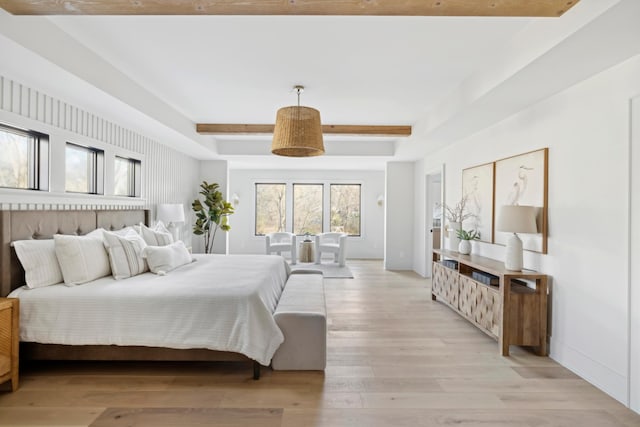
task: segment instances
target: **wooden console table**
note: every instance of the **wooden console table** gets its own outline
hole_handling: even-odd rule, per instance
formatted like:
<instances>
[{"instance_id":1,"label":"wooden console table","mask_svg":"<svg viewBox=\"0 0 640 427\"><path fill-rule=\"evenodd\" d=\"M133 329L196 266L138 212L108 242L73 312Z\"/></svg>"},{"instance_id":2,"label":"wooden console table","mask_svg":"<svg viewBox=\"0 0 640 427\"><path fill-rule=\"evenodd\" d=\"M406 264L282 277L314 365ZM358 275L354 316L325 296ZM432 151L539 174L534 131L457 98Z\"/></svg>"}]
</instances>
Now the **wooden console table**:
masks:
<instances>
[{"instance_id":1,"label":"wooden console table","mask_svg":"<svg viewBox=\"0 0 640 427\"><path fill-rule=\"evenodd\" d=\"M503 263L492 259L475 255L464 255L449 250L435 249L433 255L432 299L442 301L487 334L498 341L500 354L509 356L509 345L531 346L539 356L548 356L547 341L547 295L548 291L547 276L531 270L515 271L506 270ZM491 274L498 277L498 284L494 286L485 284L471 278L473 271ZM451 268L444 265L443 260L457 261L457 268Z\"/></svg>"}]
</instances>

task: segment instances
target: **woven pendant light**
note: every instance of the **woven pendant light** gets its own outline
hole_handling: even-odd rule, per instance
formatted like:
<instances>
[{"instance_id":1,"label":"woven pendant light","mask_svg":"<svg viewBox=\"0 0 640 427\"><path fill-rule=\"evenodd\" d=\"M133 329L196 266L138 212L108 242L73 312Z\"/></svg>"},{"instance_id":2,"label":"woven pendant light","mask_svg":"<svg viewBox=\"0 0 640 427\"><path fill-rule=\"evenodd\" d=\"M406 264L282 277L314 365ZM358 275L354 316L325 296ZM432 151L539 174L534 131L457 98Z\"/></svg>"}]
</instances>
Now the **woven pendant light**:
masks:
<instances>
[{"instance_id":1,"label":"woven pendant light","mask_svg":"<svg viewBox=\"0 0 640 427\"><path fill-rule=\"evenodd\" d=\"M294 157L305 157L318 156L324 154L324 148L320 115L319 111L313 108L300 106L300 93L304 90L304 86L294 86L298 96L298 106L284 107L278 110L274 130L271 152L276 155Z\"/></svg>"}]
</instances>

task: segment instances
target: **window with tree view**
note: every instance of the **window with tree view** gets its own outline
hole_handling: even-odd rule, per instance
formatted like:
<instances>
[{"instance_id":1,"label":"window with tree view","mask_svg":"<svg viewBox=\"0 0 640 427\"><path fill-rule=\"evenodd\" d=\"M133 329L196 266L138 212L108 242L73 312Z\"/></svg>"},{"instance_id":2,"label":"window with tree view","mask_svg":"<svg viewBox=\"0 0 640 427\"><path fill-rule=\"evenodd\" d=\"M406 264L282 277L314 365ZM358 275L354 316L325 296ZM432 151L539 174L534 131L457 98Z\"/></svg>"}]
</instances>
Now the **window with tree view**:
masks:
<instances>
[{"instance_id":1,"label":"window with tree view","mask_svg":"<svg viewBox=\"0 0 640 427\"><path fill-rule=\"evenodd\" d=\"M353 236L360 236L361 218L361 184L332 184L330 187L330 222L331 232L343 232Z\"/></svg>"},{"instance_id":2,"label":"window with tree view","mask_svg":"<svg viewBox=\"0 0 640 427\"><path fill-rule=\"evenodd\" d=\"M48 136L34 132L25 131L6 126L0 125L0 187L24 189L48 190Z\"/></svg>"},{"instance_id":3,"label":"window with tree view","mask_svg":"<svg viewBox=\"0 0 640 427\"><path fill-rule=\"evenodd\" d=\"M259 183L255 185L256 207L255 235L265 235L272 232L281 232L286 231L286 184L267 184Z\"/></svg>"},{"instance_id":4,"label":"window with tree view","mask_svg":"<svg viewBox=\"0 0 640 427\"><path fill-rule=\"evenodd\" d=\"M93 194L103 194L104 172L104 151L93 148L67 143L65 154L66 173L65 180L65 190L68 192L75 192Z\"/></svg>"},{"instance_id":5,"label":"window with tree view","mask_svg":"<svg viewBox=\"0 0 640 427\"><path fill-rule=\"evenodd\" d=\"M298 235L302 235L306 233L317 234L323 232L323 184L293 184L293 219L294 225L293 232Z\"/></svg>"},{"instance_id":6,"label":"window with tree view","mask_svg":"<svg viewBox=\"0 0 640 427\"><path fill-rule=\"evenodd\" d=\"M114 194L119 196L140 197L141 193L141 161L133 159L116 156L115 158L114 177Z\"/></svg>"}]
</instances>

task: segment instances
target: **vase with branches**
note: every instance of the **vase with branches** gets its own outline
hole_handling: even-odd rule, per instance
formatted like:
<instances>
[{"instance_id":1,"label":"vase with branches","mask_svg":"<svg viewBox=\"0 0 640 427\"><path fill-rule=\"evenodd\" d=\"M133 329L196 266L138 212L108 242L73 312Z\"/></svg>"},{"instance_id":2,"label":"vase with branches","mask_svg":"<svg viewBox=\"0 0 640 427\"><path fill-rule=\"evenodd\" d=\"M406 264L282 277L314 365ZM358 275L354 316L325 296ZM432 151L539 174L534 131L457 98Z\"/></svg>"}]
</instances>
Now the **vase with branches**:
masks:
<instances>
[{"instance_id":1,"label":"vase with branches","mask_svg":"<svg viewBox=\"0 0 640 427\"><path fill-rule=\"evenodd\" d=\"M234 213L234 209L231 203L225 200L219 190L219 184L203 181L200 186L201 190L199 194L205 197L203 202L199 199L195 199L192 204L192 208L196 215L196 221L193 227L193 234L203 236L205 245L205 253L211 253L213 249L213 245L218 229L225 231L229 231L231 227L228 223L228 216Z\"/></svg>"},{"instance_id":2,"label":"vase with branches","mask_svg":"<svg viewBox=\"0 0 640 427\"><path fill-rule=\"evenodd\" d=\"M463 222L468 219L475 217L475 215L467 210L468 195L465 194L454 206L443 204L443 212L448 222L449 249L452 250L457 251L461 240L458 234L462 227Z\"/></svg>"},{"instance_id":3,"label":"vase with branches","mask_svg":"<svg viewBox=\"0 0 640 427\"><path fill-rule=\"evenodd\" d=\"M468 199L468 195L465 194L455 206L450 206L445 203L444 205L444 213L449 223L455 223L462 224L466 220L474 217L475 215L467 210L466 206Z\"/></svg>"}]
</instances>

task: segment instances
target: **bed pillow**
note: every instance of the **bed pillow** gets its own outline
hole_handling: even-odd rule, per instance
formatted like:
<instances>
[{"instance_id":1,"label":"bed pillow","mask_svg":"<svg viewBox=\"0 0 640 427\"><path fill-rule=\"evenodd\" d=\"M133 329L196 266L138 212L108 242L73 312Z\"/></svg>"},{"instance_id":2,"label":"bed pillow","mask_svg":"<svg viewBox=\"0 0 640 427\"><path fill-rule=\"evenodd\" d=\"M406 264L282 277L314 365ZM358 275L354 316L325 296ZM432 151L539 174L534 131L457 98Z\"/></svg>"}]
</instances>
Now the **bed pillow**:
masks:
<instances>
[{"instance_id":1,"label":"bed pillow","mask_svg":"<svg viewBox=\"0 0 640 427\"><path fill-rule=\"evenodd\" d=\"M65 284L70 285L75 285L85 283L111 274L111 270L108 255L103 243L103 230L96 230L84 236L58 235L54 235L55 247L55 251L60 267Z\"/></svg>"},{"instance_id":2,"label":"bed pillow","mask_svg":"<svg viewBox=\"0 0 640 427\"><path fill-rule=\"evenodd\" d=\"M141 234L143 238L147 245L152 246L164 246L173 243L173 238L170 232L166 228L162 222L158 222L154 228L152 229L148 227L143 224L140 224Z\"/></svg>"},{"instance_id":3,"label":"bed pillow","mask_svg":"<svg viewBox=\"0 0 640 427\"><path fill-rule=\"evenodd\" d=\"M191 263L192 259L191 255L182 241L176 241L178 242L163 246L148 246L144 249L143 253L146 258L150 271L156 274L162 275L180 266Z\"/></svg>"},{"instance_id":4,"label":"bed pillow","mask_svg":"<svg viewBox=\"0 0 640 427\"><path fill-rule=\"evenodd\" d=\"M141 235L141 228L138 224L138 226L127 226L121 229L117 230L112 230L111 232L120 236L124 236L130 233L130 231L134 231L136 234Z\"/></svg>"},{"instance_id":5,"label":"bed pillow","mask_svg":"<svg viewBox=\"0 0 640 427\"><path fill-rule=\"evenodd\" d=\"M60 283L63 281L63 276L59 266L55 251L55 244L53 239L45 240L24 240L12 242L16 253L25 271L26 286L33 289Z\"/></svg>"},{"instance_id":6,"label":"bed pillow","mask_svg":"<svg viewBox=\"0 0 640 427\"><path fill-rule=\"evenodd\" d=\"M143 249L147 246L144 240L133 229L129 229L127 233L123 235L116 233L108 232L104 231L104 246L106 247L109 258L112 273L114 278L117 280L128 278L149 271L147 263L142 254Z\"/></svg>"}]
</instances>

